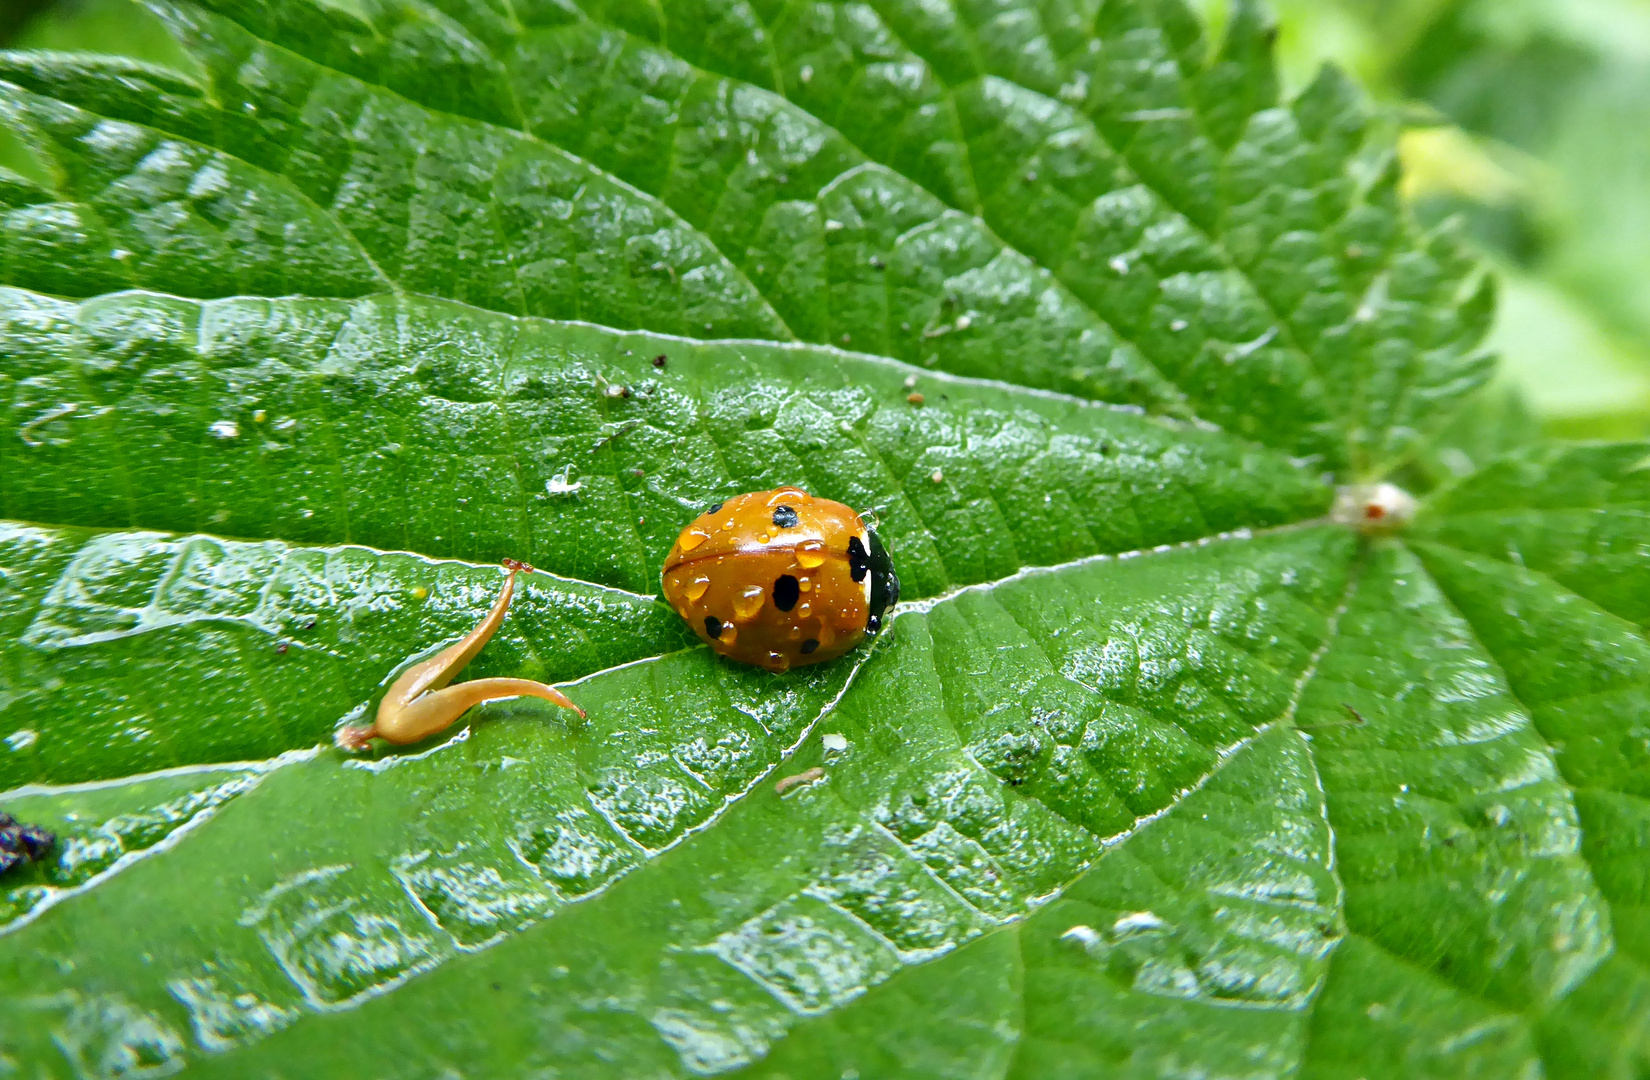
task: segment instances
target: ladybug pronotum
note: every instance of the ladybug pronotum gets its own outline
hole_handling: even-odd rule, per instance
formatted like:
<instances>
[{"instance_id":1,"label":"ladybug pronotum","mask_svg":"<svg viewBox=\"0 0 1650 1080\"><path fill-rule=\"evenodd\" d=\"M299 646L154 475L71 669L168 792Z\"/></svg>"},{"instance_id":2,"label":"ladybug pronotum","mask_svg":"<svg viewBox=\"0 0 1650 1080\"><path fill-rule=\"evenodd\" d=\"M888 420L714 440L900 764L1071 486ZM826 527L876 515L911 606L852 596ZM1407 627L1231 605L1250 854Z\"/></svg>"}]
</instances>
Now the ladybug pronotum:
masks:
<instances>
[{"instance_id":1,"label":"ladybug pronotum","mask_svg":"<svg viewBox=\"0 0 1650 1080\"><path fill-rule=\"evenodd\" d=\"M662 575L663 596L702 640L723 656L778 672L839 657L879 630L885 613L898 600L900 584L896 572L877 534L847 505L814 497L797 487L782 488L737 496L711 508L683 529L666 558Z\"/></svg>"}]
</instances>

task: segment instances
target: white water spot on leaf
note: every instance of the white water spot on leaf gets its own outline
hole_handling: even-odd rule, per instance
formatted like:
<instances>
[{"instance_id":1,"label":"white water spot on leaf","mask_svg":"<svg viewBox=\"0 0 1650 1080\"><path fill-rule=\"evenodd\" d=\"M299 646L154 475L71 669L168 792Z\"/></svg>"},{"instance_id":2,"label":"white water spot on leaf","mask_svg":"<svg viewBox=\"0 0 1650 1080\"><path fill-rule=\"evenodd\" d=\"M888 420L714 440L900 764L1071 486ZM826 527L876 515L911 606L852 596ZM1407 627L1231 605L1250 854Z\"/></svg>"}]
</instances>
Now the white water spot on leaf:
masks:
<instances>
[{"instance_id":1,"label":"white water spot on leaf","mask_svg":"<svg viewBox=\"0 0 1650 1080\"><path fill-rule=\"evenodd\" d=\"M1100 945L1102 940L1099 933L1089 926L1080 924L1073 926L1060 935L1060 941L1079 947L1088 948Z\"/></svg>"},{"instance_id":2,"label":"white water spot on leaf","mask_svg":"<svg viewBox=\"0 0 1650 1080\"><path fill-rule=\"evenodd\" d=\"M857 920L829 904L805 895L784 901L719 937L706 949L755 980L798 1013L821 1012L847 1002L901 967L897 953Z\"/></svg>"},{"instance_id":3,"label":"white water spot on leaf","mask_svg":"<svg viewBox=\"0 0 1650 1080\"><path fill-rule=\"evenodd\" d=\"M241 917L241 925L255 928L277 963L317 1008L343 1004L371 991L382 990L443 959L450 949L401 891L389 896L369 891L378 883L366 881L347 864L320 867L294 875L266 891Z\"/></svg>"},{"instance_id":4,"label":"white water spot on leaf","mask_svg":"<svg viewBox=\"0 0 1650 1080\"><path fill-rule=\"evenodd\" d=\"M292 1022L299 1014L297 1010L282 1007L263 1000L255 994L243 992L233 994L223 989L213 976L171 980L167 986L173 996L188 1009L197 1042L208 1051L221 1052L241 1043L258 1039L274 1033Z\"/></svg>"},{"instance_id":5,"label":"white water spot on leaf","mask_svg":"<svg viewBox=\"0 0 1650 1080\"><path fill-rule=\"evenodd\" d=\"M52 1026L52 1040L81 1080L124 1080L167 1075L177 1070L185 1045L183 1037L160 1018L142 1010L120 995L101 995L72 1001L61 1021Z\"/></svg>"},{"instance_id":6,"label":"white water spot on leaf","mask_svg":"<svg viewBox=\"0 0 1650 1080\"><path fill-rule=\"evenodd\" d=\"M518 930L544 916L558 901L518 865L512 871L462 859L463 845L457 850L442 856L428 851L398 856L391 870L415 900L463 946L480 946L508 932Z\"/></svg>"},{"instance_id":7,"label":"white water spot on leaf","mask_svg":"<svg viewBox=\"0 0 1650 1080\"><path fill-rule=\"evenodd\" d=\"M635 842L651 850L660 850L674 840L686 829L708 817L715 808L712 795L667 758L656 763L638 761L638 771L607 770L600 781L589 793L590 800Z\"/></svg>"},{"instance_id":8,"label":"white water spot on leaf","mask_svg":"<svg viewBox=\"0 0 1650 1080\"><path fill-rule=\"evenodd\" d=\"M607 824L594 814L577 808L559 812L551 822L527 826L508 843L518 858L556 886L566 896L579 896L598 888L636 860L635 850L622 843Z\"/></svg>"},{"instance_id":9,"label":"white water spot on leaf","mask_svg":"<svg viewBox=\"0 0 1650 1080\"><path fill-rule=\"evenodd\" d=\"M240 429L238 423L232 420L219 420L212 423L209 427L209 432L216 438L223 440L238 438L240 434Z\"/></svg>"},{"instance_id":10,"label":"white water spot on leaf","mask_svg":"<svg viewBox=\"0 0 1650 1080\"><path fill-rule=\"evenodd\" d=\"M568 477L572 468L568 467L546 480L546 489L549 495L563 495L577 492L584 486L583 481L573 481Z\"/></svg>"},{"instance_id":11,"label":"white water spot on leaf","mask_svg":"<svg viewBox=\"0 0 1650 1080\"><path fill-rule=\"evenodd\" d=\"M1126 914L1118 918L1113 925L1113 931L1116 935L1123 936L1142 931L1155 931L1164 929L1167 925L1164 920L1151 911L1141 911Z\"/></svg>"},{"instance_id":12,"label":"white water spot on leaf","mask_svg":"<svg viewBox=\"0 0 1650 1080\"><path fill-rule=\"evenodd\" d=\"M16 731L5 737L4 741L9 749L16 751L25 750L35 745L38 740L38 734L35 730L25 728Z\"/></svg>"}]
</instances>

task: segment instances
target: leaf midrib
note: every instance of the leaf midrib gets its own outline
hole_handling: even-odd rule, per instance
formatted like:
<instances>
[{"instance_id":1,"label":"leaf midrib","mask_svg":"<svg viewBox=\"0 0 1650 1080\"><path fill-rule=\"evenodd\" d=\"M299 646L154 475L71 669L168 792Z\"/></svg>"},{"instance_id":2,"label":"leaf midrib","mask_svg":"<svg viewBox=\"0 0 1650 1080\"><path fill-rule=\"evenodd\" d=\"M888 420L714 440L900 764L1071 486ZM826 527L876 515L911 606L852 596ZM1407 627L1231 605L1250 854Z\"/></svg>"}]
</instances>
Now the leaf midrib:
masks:
<instances>
[{"instance_id":1,"label":"leaf midrib","mask_svg":"<svg viewBox=\"0 0 1650 1080\"><path fill-rule=\"evenodd\" d=\"M643 334L652 339L667 341L677 340L696 348L749 344L756 347L824 353L906 374L919 375L931 381L992 390L1012 396L1026 396L1071 406L1083 411L1115 412L1138 417L1156 427L1172 431L1201 426L1206 430L1212 428L1235 447L1254 447L1273 454L1277 452L1221 430L1212 425L1150 414L1136 406L1107 403L1035 387L1025 387L1002 381L926 370L896 359L877 354L857 353L831 346L799 342L771 342L761 339L699 339L641 331L625 331L586 322L501 313L441 298L434 298L435 304L469 307L512 321L512 342L518 339L522 323L528 321L545 326L588 326L613 335L616 341L633 334ZM197 519L194 528L186 532L149 528L137 520L132 484L126 461L123 456L117 463L127 493L126 522L124 530L165 533L172 535L198 535L250 542L274 541L302 546L331 547L358 547L377 552L399 550L358 543L350 536L346 519L344 536L336 542L316 544L293 540L279 535L233 536L216 532ZM889 468L874 444L867 440L859 424L855 424L851 431L842 431L861 451L877 463L890 491L896 493L925 538L948 579L955 580L954 570L946 565L945 555L933 543L933 531L928 520L912 497L908 485ZM512 347L500 350L499 366L493 374L491 390L486 404L508 424L507 381L516 356ZM1163 549L1163 544L1128 552L1102 552L1042 568L1022 562L1016 539L1010 531L1010 538L1016 542L1014 557L1019 566L1016 573L1041 569L1057 570L1065 566L1095 558L1128 557ZM1167 546L1206 543L1246 531L1249 535L1265 535L1275 530L1308 525L1323 519L1314 517L1270 527L1246 528L1223 534L1211 534ZM623 526L631 537L642 564L647 562L645 546L636 525L637 515L627 512ZM509 467L513 489L524 492L518 448L512 443ZM701 392L695 397L695 415L701 431L709 432L704 407L709 396ZM612 584L557 575L567 580L633 595L642 595ZM211 300L180 298L199 306L201 315L211 305L230 303L242 297L225 297ZM87 400L96 400L84 383L84 371L77 363L73 368L73 375ZM328 346L329 354L352 321L345 318L337 327ZM87 528L76 522L31 522L43 528ZM468 559L437 557L420 552L407 552L421 558L484 565ZM374 296L335 300L335 302L352 306L372 302ZM334 440L336 420L321 424L327 440ZM105 295L170 296L148 290L132 290L125 293ZM197 324L196 342L192 351L201 356L201 339ZM805 469L812 456L800 453L797 457ZM604 396L599 402L603 415L607 415L608 404ZM395 300L416 299L416 294L398 294ZM999 516L1003 513L992 491L990 496ZM709 441L722 459L721 447L713 438ZM347 500L339 496L334 499L347 511ZM82 305L90 301L70 299L67 303ZM207 436L201 434L197 446L206 445ZM1202 518L1203 507L1194 501L1193 505ZM602 448L611 455L613 448L610 442ZM1122 492L1124 498L1133 498L1132 492ZM102 417L88 418L101 423ZM334 463L342 460L333 454Z\"/></svg>"}]
</instances>

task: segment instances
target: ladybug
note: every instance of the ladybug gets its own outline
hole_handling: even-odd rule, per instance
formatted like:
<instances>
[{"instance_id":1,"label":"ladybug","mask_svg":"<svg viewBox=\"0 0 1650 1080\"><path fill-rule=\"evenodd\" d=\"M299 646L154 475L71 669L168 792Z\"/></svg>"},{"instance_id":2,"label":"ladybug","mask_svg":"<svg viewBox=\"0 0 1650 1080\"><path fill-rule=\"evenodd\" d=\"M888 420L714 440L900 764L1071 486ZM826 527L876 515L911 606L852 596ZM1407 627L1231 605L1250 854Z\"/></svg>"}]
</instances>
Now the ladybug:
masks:
<instances>
[{"instance_id":1,"label":"ladybug","mask_svg":"<svg viewBox=\"0 0 1650 1080\"><path fill-rule=\"evenodd\" d=\"M776 672L838 658L881 629L885 612L899 600L900 582L879 536L847 505L814 497L794 486L736 496L712 507L682 530L667 556L662 573L663 597L718 654Z\"/></svg>"}]
</instances>

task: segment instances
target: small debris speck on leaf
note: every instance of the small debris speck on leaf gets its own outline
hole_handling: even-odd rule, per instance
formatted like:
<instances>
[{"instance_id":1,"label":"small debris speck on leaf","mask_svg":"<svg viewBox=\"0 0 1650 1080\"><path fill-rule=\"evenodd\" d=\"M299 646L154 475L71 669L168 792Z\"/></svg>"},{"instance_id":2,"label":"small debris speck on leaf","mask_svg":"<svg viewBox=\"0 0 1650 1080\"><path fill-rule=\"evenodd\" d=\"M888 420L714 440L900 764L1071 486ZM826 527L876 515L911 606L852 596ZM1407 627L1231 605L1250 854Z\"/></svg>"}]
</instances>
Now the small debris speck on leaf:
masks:
<instances>
[{"instance_id":1,"label":"small debris speck on leaf","mask_svg":"<svg viewBox=\"0 0 1650 1080\"><path fill-rule=\"evenodd\" d=\"M919 392L912 392L907 397L907 402L914 406L921 406L925 400L924 395Z\"/></svg>"},{"instance_id":2,"label":"small debris speck on leaf","mask_svg":"<svg viewBox=\"0 0 1650 1080\"><path fill-rule=\"evenodd\" d=\"M776 794L783 795L793 787L811 783L825 776L825 769L816 766L801 773L783 778L775 783Z\"/></svg>"}]
</instances>

